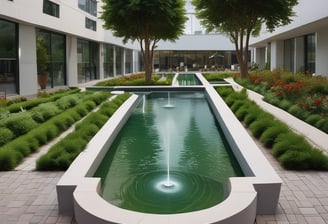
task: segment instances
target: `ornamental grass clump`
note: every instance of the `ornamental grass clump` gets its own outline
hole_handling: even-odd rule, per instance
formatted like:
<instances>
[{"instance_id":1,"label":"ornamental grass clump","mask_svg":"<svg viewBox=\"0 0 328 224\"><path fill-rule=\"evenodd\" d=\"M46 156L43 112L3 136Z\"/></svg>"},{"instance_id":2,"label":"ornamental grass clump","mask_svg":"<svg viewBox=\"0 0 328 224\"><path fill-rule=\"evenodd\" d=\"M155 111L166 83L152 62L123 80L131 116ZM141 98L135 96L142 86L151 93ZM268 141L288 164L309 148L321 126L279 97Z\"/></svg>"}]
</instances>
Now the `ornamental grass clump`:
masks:
<instances>
[{"instance_id":1,"label":"ornamental grass clump","mask_svg":"<svg viewBox=\"0 0 328 224\"><path fill-rule=\"evenodd\" d=\"M62 109L58 109L60 108L53 102L46 102L48 103L41 104L31 110L32 117L36 122L40 123L44 122L54 116L62 112Z\"/></svg>"},{"instance_id":2,"label":"ornamental grass clump","mask_svg":"<svg viewBox=\"0 0 328 224\"><path fill-rule=\"evenodd\" d=\"M3 144L4 145L9 142L14 138L14 134L13 133L10 129L3 127L1 127L0 130L0 148Z\"/></svg>"},{"instance_id":3,"label":"ornamental grass clump","mask_svg":"<svg viewBox=\"0 0 328 224\"><path fill-rule=\"evenodd\" d=\"M254 137L259 138L260 138L263 132L270 127L274 125L274 120L268 116L267 116L260 119L255 120L249 127L250 130L254 136Z\"/></svg>"},{"instance_id":4,"label":"ornamental grass clump","mask_svg":"<svg viewBox=\"0 0 328 224\"><path fill-rule=\"evenodd\" d=\"M265 146L269 148L271 148L278 137L280 135L289 132L289 130L287 126L279 122L279 123L266 129L262 134L259 140Z\"/></svg>"},{"instance_id":5,"label":"ornamental grass clump","mask_svg":"<svg viewBox=\"0 0 328 224\"><path fill-rule=\"evenodd\" d=\"M313 126L315 126L315 125L318 121L322 119L322 116L321 116L317 114L311 114L313 115L309 115L306 119L305 121Z\"/></svg>"},{"instance_id":6,"label":"ornamental grass clump","mask_svg":"<svg viewBox=\"0 0 328 224\"><path fill-rule=\"evenodd\" d=\"M38 125L33 119L30 113L28 112L21 112L19 113L11 114L7 119L3 121L4 126L9 129L11 130L15 137L21 136L22 135L28 132L34 128L38 126Z\"/></svg>"}]
</instances>

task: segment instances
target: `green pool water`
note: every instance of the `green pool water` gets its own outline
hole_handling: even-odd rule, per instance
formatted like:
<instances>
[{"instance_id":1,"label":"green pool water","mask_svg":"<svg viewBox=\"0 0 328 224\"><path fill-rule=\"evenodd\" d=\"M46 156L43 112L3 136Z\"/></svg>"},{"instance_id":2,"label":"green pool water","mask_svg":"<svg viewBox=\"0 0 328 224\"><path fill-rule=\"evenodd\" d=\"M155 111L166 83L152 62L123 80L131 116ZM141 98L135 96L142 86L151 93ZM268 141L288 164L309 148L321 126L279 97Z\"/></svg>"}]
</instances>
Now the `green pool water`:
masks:
<instances>
[{"instance_id":1,"label":"green pool water","mask_svg":"<svg viewBox=\"0 0 328 224\"><path fill-rule=\"evenodd\" d=\"M241 169L229 148L202 92L184 93L171 93L154 93L144 96L125 125L122 129L109 149L94 176L101 177L101 196L111 204L125 209L147 213L160 214L172 214L195 211L208 208L221 202L229 195L228 184L228 177L243 176Z\"/></svg>"},{"instance_id":2,"label":"green pool water","mask_svg":"<svg viewBox=\"0 0 328 224\"><path fill-rule=\"evenodd\" d=\"M185 74L181 73L183 74L179 74L177 78L178 84L181 86L198 85L201 85L201 83L198 78L197 78L195 74Z\"/></svg>"}]
</instances>

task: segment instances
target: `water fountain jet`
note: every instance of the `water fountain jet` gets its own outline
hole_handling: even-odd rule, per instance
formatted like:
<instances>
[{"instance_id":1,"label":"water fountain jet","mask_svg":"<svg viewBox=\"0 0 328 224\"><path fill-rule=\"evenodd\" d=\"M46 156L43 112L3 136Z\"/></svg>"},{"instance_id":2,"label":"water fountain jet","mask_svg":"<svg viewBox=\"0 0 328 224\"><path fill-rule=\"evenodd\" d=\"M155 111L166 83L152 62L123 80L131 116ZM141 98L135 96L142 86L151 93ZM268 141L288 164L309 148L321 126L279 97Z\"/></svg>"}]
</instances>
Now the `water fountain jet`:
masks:
<instances>
[{"instance_id":1,"label":"water fountain jet","mask_svg":"<svg viewBox=\"0 0 328 224\"><path fill-rule=\"evenodd\" d=\"M168 92L168 100L167 104L162 107L167 108L173 108L176 106L170 103L170 92Z\"/></svg>"}]
</instances>

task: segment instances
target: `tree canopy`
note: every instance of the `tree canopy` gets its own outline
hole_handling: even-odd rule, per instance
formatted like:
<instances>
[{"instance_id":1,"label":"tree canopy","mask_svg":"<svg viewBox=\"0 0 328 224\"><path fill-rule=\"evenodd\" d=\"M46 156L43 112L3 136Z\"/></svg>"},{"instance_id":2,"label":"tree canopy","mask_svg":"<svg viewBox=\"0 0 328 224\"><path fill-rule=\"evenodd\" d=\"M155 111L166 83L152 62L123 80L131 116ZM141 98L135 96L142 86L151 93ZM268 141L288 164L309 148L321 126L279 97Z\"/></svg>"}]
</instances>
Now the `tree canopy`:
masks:
<instances>
[{"instance_id":1,"label":"tree canopy","mask_svg":"<svg viewBox=\"0 0 328 224\"><path fill-rule=\"evenodd\" d=\"M104 28L112 30L115 36L124 38L124 41L130 40L139 42L141 47L146 75L146 82L150 84L152 71L153 52L159 40L168 40L172 41L178 38L183 32L185 23L187 19L185 13L184 0L102 0L104 4L102 7L103 11L101 17L104 21Z\"/></svg>"},{"instance_id":2,"label":"tree canopy","mask_svg":"<svg viewBox=\"0 0 328 224\"><path fill-rule=\"evenodd\" d=\"M298 2L298 0L224 0L220 1L216 0L191 0L196 9L196 15L201 21L202 25L206 27L208 31L216 31L226 33L235 45L236 49L237 58L240 65L240 72L242 77L246 77L248 74L248 54L250 35L258 35L262 24L265 24L268 31L273 32L277 27L289 24L292 20L292 16L294 15L293 8Z\"/></svg>"}]
</instances>

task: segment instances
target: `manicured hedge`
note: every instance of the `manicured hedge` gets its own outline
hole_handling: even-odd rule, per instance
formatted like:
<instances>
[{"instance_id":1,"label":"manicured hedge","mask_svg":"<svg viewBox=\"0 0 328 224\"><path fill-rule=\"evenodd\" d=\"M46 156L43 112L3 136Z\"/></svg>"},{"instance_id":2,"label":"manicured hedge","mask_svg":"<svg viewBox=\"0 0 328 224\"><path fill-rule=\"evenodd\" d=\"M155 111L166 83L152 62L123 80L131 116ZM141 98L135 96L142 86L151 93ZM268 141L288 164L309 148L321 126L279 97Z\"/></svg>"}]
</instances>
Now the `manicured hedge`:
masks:
<instances>
[{"instance_id":1,"label":"manicured hedge","mask_svg":"<svg viewBox=\"0 0 328 224\"><path fill-rule=\"evenodd\" d=\"M85 98L86 101L80 103L74 107L70 108L59 114L53 117L47 121L39 125L25 134L15 139L4 145L0 149L0 170L11 170L21 162L23 158L32 153L38 150L39 147L47 143L56 137L61 133L66 130L76 122L82 118L78 111L84 107L86 111L90 112L94 108L100 103L109 98L109 94L105 92L97 92ZM91 99L93 103L90 102Z\"/></svg>"},{"instance_id":2,"label":"manicured hedge","mask_svg":"<svg viewBox=\"0 0 328 224\"><path fill-rule=\"evenodd\" d=\"M107 121L109 118L130 95L131 94L123 94L116 97L112 100L103 104L97 112L92 112L83 120L75 126L75 131L71 133L64 138L56 144L44 155L39 158L36 163L37 170L66 170L81 151L83 151L86 146L91 139Z\"/></svg>"},{"instance_id":3,"label":"manicured hedge","mask_svg":"<svg viewBox=\"0 0 328 224\"><path fill-rule=\"evenodd\" d=\"M12 105L9 101L7 104L9 104L5 109L11 113L15 113L21 111L21 109L29 110L30 109L39 105L43 103L55 101L60 98L64 96L79 92L80 92L80 89L76 88L71 88L73 89L65 90L61 90L54 93L48 94L43 94L39 97L35 99L32 99L25 101L17 103L12 103Z\"/></svg>"},{"instance_id":4,"label":"manicured hedge","mask_svg":"<svg viewBox=\"0 0 328 224\"><path fill-rule=\"evenodd\" d=\"M256 104L252 101L248 99L247 94L245 90L239 93L234 91L229 87L220 87L216 89L218 92L235 113L238 119L245 124L256 138L258 138L267 148L271 149L273 154L284 168L294 170L328 170L328 156L322 152L322 151L308 143L305 138L293 132L283 123L276 119L270 114L264 111ZM313 122L319 118L313 117ZM323 125L328 126L323 119Z\"/></svg>"},{"instance_id":5,"label":"manicured hedge","mask_svg":"<svg viewBox=\"0 0 328 224\"><path fill-rule=\"evenodd\" d=\"M126 75L104 81L102 81L97 83L96 86L135 86L156 85L171 85L174 75L174 73L162 74L153 74L152 76L151 83L146 83L145 78L145 73L134 73L136 74ZM166 80L161 80L162 77L166 77Z\"/></svg>"}]
</instances>

